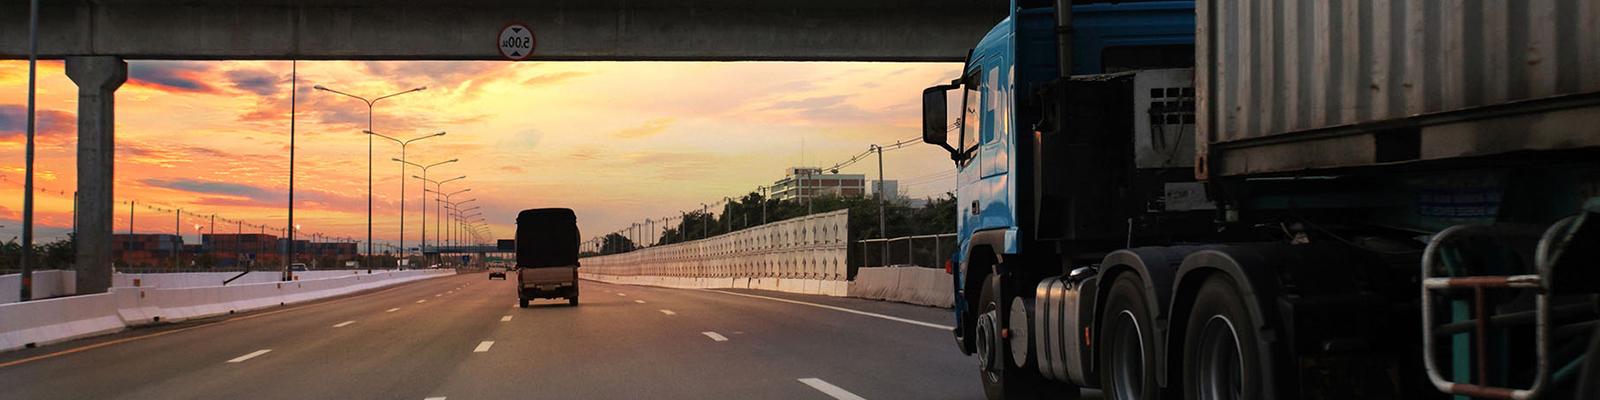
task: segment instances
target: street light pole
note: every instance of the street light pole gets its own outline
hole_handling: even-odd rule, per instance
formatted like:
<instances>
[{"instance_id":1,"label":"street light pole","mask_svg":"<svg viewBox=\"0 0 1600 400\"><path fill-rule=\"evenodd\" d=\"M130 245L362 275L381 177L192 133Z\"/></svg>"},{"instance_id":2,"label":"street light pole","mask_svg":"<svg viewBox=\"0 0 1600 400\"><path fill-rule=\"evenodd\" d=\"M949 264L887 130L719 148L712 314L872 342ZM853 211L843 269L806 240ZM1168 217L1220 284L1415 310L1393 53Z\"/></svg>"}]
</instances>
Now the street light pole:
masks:
<instances>
[{"instance_id":1,"label":"street light pole","mask_svg":"<svg viewBox=\"0 0 1600 400\"><path fill-rule=\"evenodd\" d=\"M419 252L425 252L426 243L426 199L428 190L424 184L421 199L422 210L419 213L421 217L421 230L419 241ZM392 159L392 160L423 169L421 177L414 175L411 177L425 181L423 183L432 182L426 178L428 169L435 166L457 162L459 159L452 159L427 165L423 165L406 161L402 159Z\"/></svg>"},{"instance_id":2,"label":"street light pole","mask_svg":"<svg viewBox=\"0 0 1600 400\"><path fill-rule=\"evenodd\" d=\"M371 274L371 258L373 251L372 214L373 154L373 139L369 134L369 151L367 209L367 253L365 259L367 266L367 272ZM314 89L329 92L360 100L368 106L368 124L367 131L371 131L373 127L373 107L376 102L384 99L414 92L425 90L425 86L415 88L405 91L378 97L371 100L325 87L321 85L314 85Z\"/></svg>"},{"instance_id":3,"label":"street light pole","mask_svg":"<svg viewBox=\"0 0 1600 400\"><path fill-rule=\"evenodd\" d=\"M402 255L408 255L409 252L404 243L404 218L406 171L406 148L412 142L434 137L446 135L443 131L406 140L402 140L384 135L369 130L364 132L371 136L378 136L395 142L401 146L401 170L400 179L402 192L400 196L399 231L399 244Z\"/></svg>"}]
</instances>

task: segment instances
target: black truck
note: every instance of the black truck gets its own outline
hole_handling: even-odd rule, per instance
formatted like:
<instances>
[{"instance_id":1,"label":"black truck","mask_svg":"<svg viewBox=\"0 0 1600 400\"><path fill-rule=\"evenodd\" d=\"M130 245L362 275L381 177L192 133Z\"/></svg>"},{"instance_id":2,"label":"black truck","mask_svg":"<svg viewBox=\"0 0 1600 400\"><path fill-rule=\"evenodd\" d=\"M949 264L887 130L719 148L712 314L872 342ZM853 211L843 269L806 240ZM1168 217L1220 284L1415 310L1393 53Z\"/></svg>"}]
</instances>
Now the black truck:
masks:
<instances>
[{"instance_id":1,"label":"black truck","mask_svg":"<svg viewBox=\"0 0 1600 400\"><path fill-rule=\"evenodd\" d=\"M573 306L578 305L579 293L577 270L579 266L578 257L579 235L574 211L566 208L540 208L521 211L517 217L516 254L517 291L520 307L525 308L533 298L565 298Z\"/></svg>"}]
</instances>

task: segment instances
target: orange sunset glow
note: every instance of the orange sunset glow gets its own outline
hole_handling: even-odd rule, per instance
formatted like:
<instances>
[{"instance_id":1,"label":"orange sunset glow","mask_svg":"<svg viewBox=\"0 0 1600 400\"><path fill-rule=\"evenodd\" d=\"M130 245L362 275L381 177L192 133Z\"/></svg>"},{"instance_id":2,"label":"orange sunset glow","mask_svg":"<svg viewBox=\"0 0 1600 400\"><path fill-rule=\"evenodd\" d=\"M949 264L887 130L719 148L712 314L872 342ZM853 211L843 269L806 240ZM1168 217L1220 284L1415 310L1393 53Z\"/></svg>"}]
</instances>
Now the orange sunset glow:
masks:
<instances>
[{"instance_id":1,"label":"orange sunset glow","mask_svg":"<svg viewBox=\"0 0 1600 400\"><path fill-rule=\"evenodd\" d=\"M424 165L457 157L459 162L431 168L429 178L468 177L446 185L446 191L473 189L455 199L475 198L496 237L510 237L516 210L540 206L583 207L579 222L584 232L608 232L645 218L660 218L773 183L789 166L828 166L876 144L917 137L919 90L957 75L959 63L429 62L299 62L296 107L296 222L308 233L365 240L367 204L367 109L360 101L312 89L315 84L370 98L425 85L427 90L383 100L375 105L374 131L403 139L444 131L445 136L418 141L407 147L407 159ZM290 61L143 61L133 60L116 100L116 233L127 233L131 200L134 232L170 233L179 228L188 240L198 240L196 225L209 230L210 220L155 210L169 209L275 227L286 224L290 118ZM60 60L39 63L36 228L41 241L59 240L71 229L75 183L76 87L65 75ZM20 233L27 62L5 60L0 69L0 242ZM950 190L948 156L933 146L915 146L885 154L886 179L900 179L901 190L914 197L936 196ZM399 146L382 139L374 142L373 211L375 240L382 243L399 240L400 184ZM419 236L421 185L413 178L406 185L406 241L413 244ZM876 163L859 163L842 172L876 175ZM219 222L216 231L225 234L241 227ZM435 217L429 203L430 238Z\"/></svg>"}]
</instances>

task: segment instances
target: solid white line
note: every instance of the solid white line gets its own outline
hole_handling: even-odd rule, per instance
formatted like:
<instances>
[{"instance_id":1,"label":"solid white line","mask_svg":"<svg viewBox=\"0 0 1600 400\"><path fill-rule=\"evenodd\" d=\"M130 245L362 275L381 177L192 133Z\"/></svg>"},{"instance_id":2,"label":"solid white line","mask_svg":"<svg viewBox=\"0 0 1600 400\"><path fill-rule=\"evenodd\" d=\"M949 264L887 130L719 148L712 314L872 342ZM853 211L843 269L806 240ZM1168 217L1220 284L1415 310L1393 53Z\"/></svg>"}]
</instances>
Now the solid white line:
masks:
<instances>
[{"instance_id":1,"label":"solid white line","mask_svg":"<svg viewBox=\"0 0 1600 400\"><path fill-rule=\"evenodd\" d=\"M715 332L710 331L702 332L702 334L718 342L728 341L728 338Z\"/></svg>"},{"instance_id":2,"label":"solid white line","mask_svg":"<svg viewBox=\"0 0 1600 400\"><path fill-rule=\"evenodd\" d=\"M494 343L494 341L483 341L472 351L480 353L483 352L487 352Z\"/></svg>"},{"instance_id":3,"label":"solid white line","mask_svg":"<svg viewBox=\"0 0 1600 400\"><path fill-rule=\"evenodd\" d=\"M424 299L423 299L416 301L416 303L420 304L423 303L424 303L428 300Z\"/></svg>"},{"instance_id":4,"label":"solid white line","mask_svg":"<svg viewBox=\"0 0 1600 400\"><path fill-rule=\"evenodd\" d=\"M834 306L787 299L741 293L716 290L707 290L710 292L770 300L794 304L804 305L883 319L915 325L944 330L948 331L954 329L954 327L897 317L881 314Z\"/></svg>"},{"instance_id":5,"label":"solid white line","mask_svg":"<svg viewBox=\"0 0 1600 400\"><path fill-rule=\"evenodd\" d=\"M513 316L511 315L505 315L499 320L502 322L507 322L512 320Z\"/></svg>"},{"instance_id":6,"label":"solid white line","mask_svg":"<svg viewBox=\"0 0 1600 400\"><path fill-rule=\"evenodd\" d=\"M357 321L351 320L350 320L333 325L334 328L341 328L345 326L347 326L356 322Z\"/></svg>"},{"instance_id":7,"label":"solid white line","mask_svg":"<svg viewBox=\"0 0 1600 400\"><path fill-rule=\"evenodd\" d=\"M643 300L634 300L635 303L642 304L647 303Z\"/></svg>"},{"instance_id":8,"label":"solid white line","mask_svg":"<svg viewBox=\"0 0 1600 400\"><path fill-rule=\"evenodd\" d=\"M665 309L661 309L660 312L666 315L676 315L676 313L671 310Z\"/></svg>"},{"instance_id":9,"label":"solid white line","mask_svg":"<svg viewBox=\"0 0 1600 400\"><path fill-rule=\"evenodd\" d=\"M846 390L817 378L802 378L797 380L838 400L865 400L865 399Z\"/></svg>"},{"instance_id":10,"label":"solid white line","mask_svg":"<svg viewBox=\"0 0 1600 400\"><path fill-rule=\"evenodd\" d=\"M392 308L385 311L386 312L394 312L400 310L400 308L396 307L397 308Z\"/></svg>"},{"instance_id":11,"label":"solid white line","mask_svg":"<svg viewBox=\"0 0 1600 400\"><path fill-rule=\"evenodd\" d=\"M237 363L245 361L259 356L267 353L271 351L271 349L263 349L226 361L229 363Z\"/></svg>"}]
</instances>

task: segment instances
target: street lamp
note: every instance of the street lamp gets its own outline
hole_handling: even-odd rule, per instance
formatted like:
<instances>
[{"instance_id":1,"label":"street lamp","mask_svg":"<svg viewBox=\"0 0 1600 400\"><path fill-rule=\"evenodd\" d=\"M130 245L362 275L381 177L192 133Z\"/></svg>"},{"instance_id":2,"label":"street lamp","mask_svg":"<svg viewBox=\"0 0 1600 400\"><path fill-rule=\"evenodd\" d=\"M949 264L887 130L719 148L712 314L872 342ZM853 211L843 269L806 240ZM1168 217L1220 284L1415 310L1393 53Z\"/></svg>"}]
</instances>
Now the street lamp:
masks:
<instances>
[{"instance_id":1,"label":"street lamp","mask_svg":"<svg viewBox=\"0 0 1600 400\"><path fill-rule=\"evenodd\" d=\"M372 210L373 140L369 134L369 159L368 196L367 241L367 254L365 258L369 275L371 272L371 255L373 251L372 232ZM328 88L322 85L314 85L314 89L329 92L360 100L368 106L369 115L367 131L371 131L373 127L373 107L376 102L384 99L414 92L425 90L425 86L415 88L408 90L379 97L369 100L363 97L358 96Z\"/></svg>"},{"instance_id":2,"label":"street lamp","mask_svg":"<svg viewBox=\"0 0 1600 400\"><path fill-rule=\"evenodd\" d=\"M384 138L395 142L401 146L401 157L399 158L402 168L400 176L401 186L402 192L400 196L401 201L399 222L400 224L399 239L399 243L402 253L408 252L404 244L404 218L406 170L406 148L410 143L421 140L446 135L443 131L406 140L402 140L380 134L370 130L364 131L370 136L375 136Z\"/></svg>"},{"instance_id":3,"label":"street lamp","mask_svg":"<svg viewBox=\"0 0 1600 400\"><path fill-rule=\"evenodd\" d=\"M421 232L419 242L419 252L425 252L426 240L426 197L427 189L425 185L421 199L422 209L419 213L421 216ZM413 178L420 179L426 182L430 182L426 177L429 168L445 164L457 162L459 159L452 159L426 165L423 165L396 158L392 158L392 160L405 164L417 167L422 169L422 176L417 176L413 175Z\"/></svg>"},{"instance_id":4,"label":"street lamp","mask_svg":"<svg viewBox=\"0 0 1600 400\"><path fill-rule=\"evenodd\" d=\"M436 208L435 206L436 216L436 224L435 247L438 248L440 244L440 239L442 231L441 226L443 204L442 193L442 185L449 182L466 178L467 176L463 175L458 177L439 181L435 181L420 177L415 177L429 183L435 184L435 189L431 191L435 196ZM430 191L424 186L425 193Z\"/></svg>"}]
</instances>

